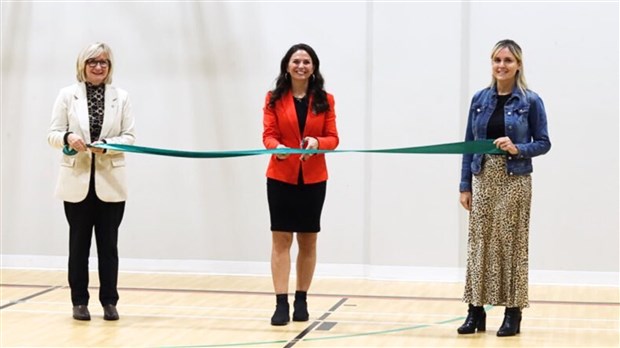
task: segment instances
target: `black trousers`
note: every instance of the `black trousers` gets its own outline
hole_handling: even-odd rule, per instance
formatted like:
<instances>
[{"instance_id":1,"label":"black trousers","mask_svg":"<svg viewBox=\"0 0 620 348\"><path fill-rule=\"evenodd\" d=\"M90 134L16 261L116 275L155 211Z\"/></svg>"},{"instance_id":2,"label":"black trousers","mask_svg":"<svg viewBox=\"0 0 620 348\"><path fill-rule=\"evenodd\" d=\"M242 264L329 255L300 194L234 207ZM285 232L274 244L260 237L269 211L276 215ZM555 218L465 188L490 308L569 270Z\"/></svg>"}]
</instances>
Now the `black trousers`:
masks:
<instances>
[{"instance_id":1,"label":"black trousers","mask_svg":"<svg viewBox=\"0 0 620 348\"><path fill-rule=\"evenodd\" d=\"M71 290L71 298L73 305L87 305L89 301L88 285L89 281L89 269L88 265L93 229L95 234L98 258L98 266L100 286L99 293L99 298L101 305L111 304L116 305L119 298L117 287L119 262L118 255L118 230L124 214L125 202L103 202L96 195L94 188L94 181L91 177L89 192L85 200L77 203L64 202L65 213L70 229L68 273L68 279Z\"/></svg>"}]
</instances>

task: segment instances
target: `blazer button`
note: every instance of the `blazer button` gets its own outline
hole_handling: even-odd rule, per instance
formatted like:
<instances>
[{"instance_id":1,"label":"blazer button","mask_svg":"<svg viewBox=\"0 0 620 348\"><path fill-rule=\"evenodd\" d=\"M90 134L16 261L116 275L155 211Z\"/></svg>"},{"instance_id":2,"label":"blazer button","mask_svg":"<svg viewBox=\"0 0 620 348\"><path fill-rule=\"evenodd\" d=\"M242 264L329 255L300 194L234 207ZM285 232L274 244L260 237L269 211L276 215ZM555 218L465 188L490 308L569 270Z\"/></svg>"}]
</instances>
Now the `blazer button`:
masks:
<instances>
[{"instance_id":1,"label":"blazer button","mask_svg":"<svg viewBox=\"0 0 620 348\"><path fill-rule=\"evenodd\" d=\"M508 115L511 115L511 112L508 112Z\"/></svg>"},{"instance_id":2,"label":"blazer button","mask_svg":"<svg viewBox=\"0 0 620 348\"><path fill-rule=\"evenodd\" d=\"M513 172L511 172L508 174L512 176L513 174Z\"/></svg>"}]
</instances>

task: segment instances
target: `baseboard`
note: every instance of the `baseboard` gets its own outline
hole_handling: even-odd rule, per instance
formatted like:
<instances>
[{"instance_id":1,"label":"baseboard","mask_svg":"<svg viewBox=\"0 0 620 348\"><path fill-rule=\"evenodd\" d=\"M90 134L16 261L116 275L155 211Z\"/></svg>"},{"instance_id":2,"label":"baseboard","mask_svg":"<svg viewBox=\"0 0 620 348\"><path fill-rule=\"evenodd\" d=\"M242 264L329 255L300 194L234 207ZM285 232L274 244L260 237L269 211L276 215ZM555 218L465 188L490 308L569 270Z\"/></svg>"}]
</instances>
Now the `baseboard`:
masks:
<instances>
[{"instance_id":1,"label":"baseboard","mask_svg":"<svg viewBox=\"0 0 620 348\"><path fill-rule=\"evenodd\" d=\"M463 268L389 266L354 264L322 264L318 263L315 273L315 277L340 278L356 278L382 280L432 282L463 282L465 273ZM227 275L270 276L270 262L250 262L228 261L198 260L131 259L121 258L120 263L121 272L190 273ZM530 270L530 284L580 285L593 286L605 286L620 287L620 278L618 272L597 272L575 271L545 270ZM16 255L0 255L0 268L7 268L65 270L67 266L67 256ZM90 267L94 272L97 268L97 258L91 258Z\"/></svg>"}]
</instances>

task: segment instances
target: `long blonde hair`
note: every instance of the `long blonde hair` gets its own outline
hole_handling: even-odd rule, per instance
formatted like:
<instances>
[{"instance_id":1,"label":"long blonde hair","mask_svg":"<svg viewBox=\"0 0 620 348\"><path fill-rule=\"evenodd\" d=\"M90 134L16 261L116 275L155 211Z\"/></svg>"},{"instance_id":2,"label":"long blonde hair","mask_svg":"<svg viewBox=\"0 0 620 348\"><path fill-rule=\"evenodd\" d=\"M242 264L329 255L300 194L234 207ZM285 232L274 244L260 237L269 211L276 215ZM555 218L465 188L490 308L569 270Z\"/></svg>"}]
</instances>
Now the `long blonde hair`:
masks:
<instances>
[{"instance_id":1,"label":"long blonde hair","mask_svg":"<svg viewBox=\"0 0 620 348\"><path fill-rule=\"evenodd\" d=\"M517 71L515 78L517 86L523 93L528 89L526 80L525 78L523 60L523 56L521 48L515 41L508 39L498 41L492 49L491 58L493 60L499 51L506 48L513 54L517 61L520 67ZM493 75L490 87L496 87L497 81Z\"/></svg>"}]
</instances>

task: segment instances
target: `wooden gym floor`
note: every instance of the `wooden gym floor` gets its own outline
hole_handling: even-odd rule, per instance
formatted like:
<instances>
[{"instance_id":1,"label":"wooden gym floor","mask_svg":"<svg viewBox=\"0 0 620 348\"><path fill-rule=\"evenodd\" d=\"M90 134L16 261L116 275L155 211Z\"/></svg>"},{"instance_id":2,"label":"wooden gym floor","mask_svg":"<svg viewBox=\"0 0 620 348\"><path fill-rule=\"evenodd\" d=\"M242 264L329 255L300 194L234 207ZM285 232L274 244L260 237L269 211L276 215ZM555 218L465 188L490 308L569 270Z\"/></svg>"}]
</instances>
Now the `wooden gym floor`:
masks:
<instances>
[{"instance_id":1,"label":"wooden gym floor","mask_svg":"<svg viewBox=\"0 0 620 348\"><path fill-rule=\"evenodd\" d=\"M530 285L530 307L524 310L521 334L514 337L498 338L495 334L503 318L503 307L487 307L487 332L468 335L457 335L456 330L466 316L466 305L460 301L463 285L459 283L429 283L330 278L316 278L308 296L310 315L309 322L294 322L282 327L271 326L269 320L275 305L271 277L202 275L197 274L121 273L119 279L120 300L118 307L121 320L112 322L102 320L102 308L97 301L97 273L91 273L90 322L72 320L70 296L65 271L1 269L0 347L32 346L41 347L235 347L548 347L620 347L620 308L618 287L556 286Z\"/></svg>"}]
</instances>

